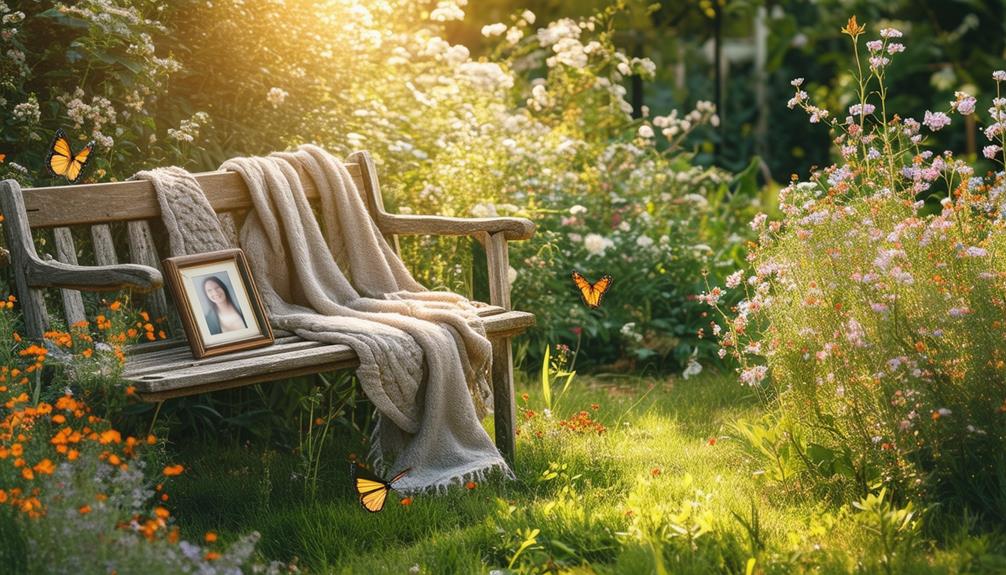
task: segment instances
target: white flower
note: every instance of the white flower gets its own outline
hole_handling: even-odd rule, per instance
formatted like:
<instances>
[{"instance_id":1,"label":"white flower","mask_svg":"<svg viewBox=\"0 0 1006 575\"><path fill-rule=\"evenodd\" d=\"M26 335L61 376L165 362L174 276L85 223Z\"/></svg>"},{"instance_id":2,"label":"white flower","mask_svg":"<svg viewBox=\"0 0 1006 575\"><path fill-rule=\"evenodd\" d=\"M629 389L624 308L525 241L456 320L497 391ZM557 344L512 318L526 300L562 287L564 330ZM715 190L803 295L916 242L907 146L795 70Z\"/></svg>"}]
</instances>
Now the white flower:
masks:
<instances>
[{"instance_id":1,"label":"white flower","mask_svg":"<svg viewBox=\"0 0 1006 575\"><path fill-rule=\"evenodd\" d=\"M648 236L642 235L637 238L636 243L639 247L644 248L648 248L654 244L654 240Z\"/></svg>"},{"instance_id":2,"label":"white flower","mask_svg":"<svg viewBox=\"0 0 1006 575\"><path fill-rule=\"evenodd\" d=\"M578 204L573 206L569 209L569 213L574 216L587 213L587 208Z\"/></svg>"},{"instance_id":3,"label":"white flower","mask_svg":"<svg viewBox=\"0 0 1006 575\"><path fill-rule=\"evenodd\" d=\"M524 34L523 30L517 27L513 27L508 30L506 34L506 39L509 44L515 44L523 38Z\"/></svg>"},{"instance_id":4,"label":"white flower","mask_svg":"<svg viewBox=\"0 0 1006 575\"><path fill-rule=\"evenodd\" d=\"M528 24L534 24L536 17L533 12L529 10L525 10L521 15L521 19L522 19Z\"/></svg>"},{"instance_id":5,"label":"white flower","mask_svg":"<svg viewBox=\"0 0 1006 575\"><path fill-rule=\"evenodd\" d=\"M481 30L482 35L486 37L491 37L501 35L507 30L507 26L502 23L496 23L484 26L483 26Z\"/></svg>"},{"instance_id":6,"label":"white flower","mask_svg":"<svg viewBox=\"0 0 1006 575\"><path fill-rule=\"evenodd\" d=\"M654 137L654 131L649 125L643 124L638 128L638 134L640 137L649 139Z\"/></svg>"},{"instance_id":7,"label":"white flower","mask_svg":"<svg viewBox=\"0 0 1006 575\"><path fill-rule=\"evenodd\" d=\"M598 234L594 233L589 233L584 239L584 246L590 255L603 256L606 249L613 246L613 242L609 239L605 238Z\"/></svg>"},{"instance_id":8,"label":"white flower","mask_svg":"<svg viewBox=\"0 0 1006 575\"><path fill-rule=\"evenodd\" d=\"M439 1L435 9L430 14L431 21L444 22L455 20L463 20L465 15L464 11L460 8L459 4L463 5L468 2Z\"/></svg>"},{"instance_id":9,"label":"white flower","mask_svg":"<svg viewBox=\"0 0 1006 575\"><path fill-rule=\"evenodd\" d=\"M289 94L284 90L277 87L272 87L269 91L266 97L267 100L275 109L282 105Z\"/></svg>"}]
</instances>

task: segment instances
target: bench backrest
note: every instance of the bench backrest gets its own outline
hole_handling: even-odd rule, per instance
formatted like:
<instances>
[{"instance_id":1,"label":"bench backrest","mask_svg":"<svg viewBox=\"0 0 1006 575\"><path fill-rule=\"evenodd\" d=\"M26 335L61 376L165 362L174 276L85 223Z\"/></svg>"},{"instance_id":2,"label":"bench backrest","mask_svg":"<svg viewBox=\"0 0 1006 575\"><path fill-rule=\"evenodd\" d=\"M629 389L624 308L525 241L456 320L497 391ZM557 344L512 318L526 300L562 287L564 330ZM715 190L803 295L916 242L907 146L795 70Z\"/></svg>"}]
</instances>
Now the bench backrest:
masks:
<instances>
[{"instance_id":1,"label":"bench backrest","mask_svg":"<svg viewBox=\"0 0 1006 575\"><path fill-rule=\"evenodd\" d=\"M0 205L6 218L5 233L28 336L38 339L49 326L44 291L22 273L36 252L49 253L60 263L78 265L78 255L83 265L112 266L127 262L161 269L160 260L168 255L160 234L160 210L152 184L148 180L22 189L19 194L15 181L0 182ZM236 229L252 205L247 187L238 173L218 171L195 174L210 203L218 214L233 243L237 245ZM348 157L346 165L373 218L379 223L384 206L373 162L367 152L357 152ZM164 317L176 329L179 325L173 308L162 287L145 295L141 305L155 317ZM59 289L64 316L67 326L85 319L84 295L78 289ZM309 198L315 201L320 197L307 172L301 171L301 181ZM114 236L122 236L128 248L120 257ZM397 249L397 242L393 235L385 234L388 243ZM32 236L39 238L37 246Z\"/></svg>"}]
</instances>

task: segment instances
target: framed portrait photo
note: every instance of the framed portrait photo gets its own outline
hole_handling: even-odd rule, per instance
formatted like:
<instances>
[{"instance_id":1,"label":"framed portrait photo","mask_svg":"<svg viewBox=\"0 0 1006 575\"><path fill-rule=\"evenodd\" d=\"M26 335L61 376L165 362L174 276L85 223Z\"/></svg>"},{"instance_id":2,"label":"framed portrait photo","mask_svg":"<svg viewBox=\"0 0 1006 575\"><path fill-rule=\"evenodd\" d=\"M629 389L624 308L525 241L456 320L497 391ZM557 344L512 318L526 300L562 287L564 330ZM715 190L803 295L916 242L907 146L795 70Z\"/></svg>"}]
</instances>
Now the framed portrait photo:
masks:
<instances>
[{"instance_id":1,"label":"framed portrait photo","mask_svg":"<svg viewBox=\"0 0 1006 575\"><path fill-rule=\"evenodd\" d=\"M258 292L250 273L242 249L232 249L193 255L167 258L162 263L194 356L200 358L273 344L274 337Z\"/></svg>"}]
</instances>

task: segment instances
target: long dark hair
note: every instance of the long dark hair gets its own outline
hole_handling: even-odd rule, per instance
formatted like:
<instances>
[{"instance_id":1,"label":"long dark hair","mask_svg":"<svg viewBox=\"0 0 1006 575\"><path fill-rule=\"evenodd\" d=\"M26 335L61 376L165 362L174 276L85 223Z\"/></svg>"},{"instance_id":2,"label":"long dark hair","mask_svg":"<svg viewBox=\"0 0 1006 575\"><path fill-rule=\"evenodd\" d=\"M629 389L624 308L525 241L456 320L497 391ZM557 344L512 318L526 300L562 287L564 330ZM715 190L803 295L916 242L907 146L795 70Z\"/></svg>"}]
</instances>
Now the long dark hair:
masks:
<instances>
[{"instance_id":1,"label":"long dark hair","mask_svg":"<svg viewBox=\"0 0 1006 575\"><path fill-rule=\"evenodd\" d=\"M213 282L224 291L227 302L242 316L239 306L235 303L227 286L221 280L214 276L210 276L203 281L201 286L205 296L206 290L206 286L208 283ZM209 302L213 305L214 309L217 309L217 304L211 301ZM208 295L206 300L209 300Z\"/></svg>"}]
</instances>

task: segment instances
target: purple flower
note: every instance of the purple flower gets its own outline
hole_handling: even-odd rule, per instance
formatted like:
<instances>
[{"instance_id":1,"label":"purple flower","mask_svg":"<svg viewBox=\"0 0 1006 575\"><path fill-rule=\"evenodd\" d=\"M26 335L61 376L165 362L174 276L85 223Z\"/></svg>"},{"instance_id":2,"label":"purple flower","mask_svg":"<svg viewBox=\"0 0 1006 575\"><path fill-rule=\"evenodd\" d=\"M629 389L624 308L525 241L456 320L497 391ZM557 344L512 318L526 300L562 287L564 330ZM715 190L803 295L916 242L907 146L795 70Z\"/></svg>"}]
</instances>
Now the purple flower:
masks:
<instances>
[{"instance_id":1,"label":"purple flower","mask_svg":"<svg viewBox=\"0 0 1006 575\"><path fill-rule=\"evenodd\" d=\"M878 69L882 68L887 65L891 61L885 57L874 56L869 59L870 67L874 69Z\"/></svg>"},{"instance_id":2,"label":"purple flower","mask_svg":"<svg viewBox=\"0 0 1006 575\"><path fill-rule=\"evenodd\" d=\"M1002 70L998 70L993 73L993 79L998 82L1001 81L1006 81L1006 71Z\"/></svg>"},{"instance_id":3,"label":"purple flower","mask_svg":"<svg viewBox=\"0 0 1006 575\"><path fill-rule=\"evenodd\" d=\"M874 113L875 109L876 109L874 105L868 103L866 104L855 104L849 108L849 114L854 115L868 115Z\"/></svg>"},{"instance_id":4,"label":"purple flower","mask_svg":"<svg viewBox=\"0 0 1006 575\"><path fill-rule=\"evenodd\" d=\"M976 102L976 98L964 92L957 91L955 94L955 100L951 102L951 107L960 114L964 116L974 113Z\"/></svg>"},{"instance_id":5,"label":"purple flower","mask_svg":"<svg viewBox=\"0 0 1006 575\"><path fill-rule=\"evenodd\" d=\"M930 128L933 132L937 132L951 123L951 118L942 112L932 112L927 110L924 117L923 124Z\"/></svg>"},{"instance_id":6,"label":"purple flower","mask_svg":"<svg viewBox=\"0 0 1006 575\"><path fill-rule=\"evenodd\" d=\"M999 145L988 145L983 148L983 156L989 159L993 159L1002 149Z\"/></svg>"},{"instance_id":7,"label":"purple flower","mask_svg":"<svg viewBox=\"0 0 1006 575\"><path fill-rule=\"evenodd\" d=\"M905 51L905 46L900 43L891 43L887 48L887 52L891 55Z\"/></svg>"},{"instance_id":8,"label":"purple flower","mask_svg":"<svg viewBox=\"0 0 1006 575\"><path fill-rule=\"evenodd\" d=\"M866 43L868 50L872 52L879 52L883 47L883 41L879 40L874 40Z\"/></svg>"}]
</instances>

